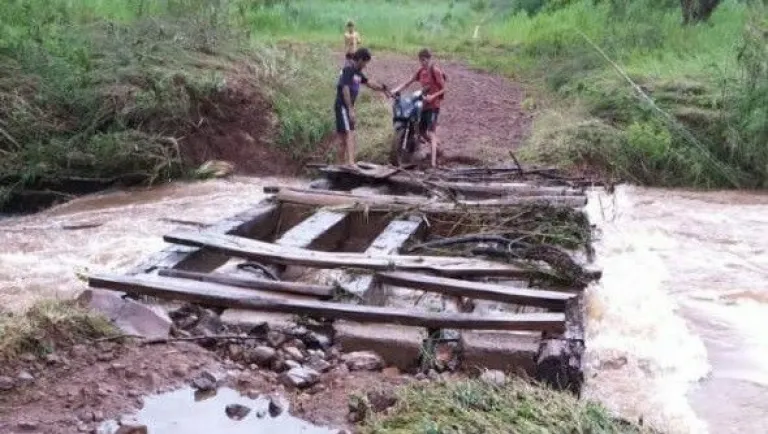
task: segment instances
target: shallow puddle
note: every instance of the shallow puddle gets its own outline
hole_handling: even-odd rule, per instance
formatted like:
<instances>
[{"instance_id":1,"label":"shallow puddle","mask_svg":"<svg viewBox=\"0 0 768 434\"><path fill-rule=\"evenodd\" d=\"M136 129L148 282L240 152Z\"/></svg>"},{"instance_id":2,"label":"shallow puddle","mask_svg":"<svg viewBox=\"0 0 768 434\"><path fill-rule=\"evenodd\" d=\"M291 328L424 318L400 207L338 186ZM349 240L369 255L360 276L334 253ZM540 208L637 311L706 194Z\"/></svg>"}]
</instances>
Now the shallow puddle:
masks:
<instances>
[{"instance_id":1,"label":"shallow puddle","mask_svg":"<svg viewBox=\"0 0 768 434\"><path fill-rule=\"evenodd\" d=\"M270 413L270 400L267 396L251 399L232 389L222 388L204 395L189 387L170 392L149 396L144 399L144 406L138 413L125 418L147 427L147 434L208 434L212 433L223 434L334 434L340 430L317 426L289 415L287 406L277 415L273 417ZM119 426L117 421L108 421L99 428L98 434L114 434ZM236 416L230 417L227 413L227 406L239 405L248 409L247 413L240 407L240 413Z\"/></svg>"}]
</instances>

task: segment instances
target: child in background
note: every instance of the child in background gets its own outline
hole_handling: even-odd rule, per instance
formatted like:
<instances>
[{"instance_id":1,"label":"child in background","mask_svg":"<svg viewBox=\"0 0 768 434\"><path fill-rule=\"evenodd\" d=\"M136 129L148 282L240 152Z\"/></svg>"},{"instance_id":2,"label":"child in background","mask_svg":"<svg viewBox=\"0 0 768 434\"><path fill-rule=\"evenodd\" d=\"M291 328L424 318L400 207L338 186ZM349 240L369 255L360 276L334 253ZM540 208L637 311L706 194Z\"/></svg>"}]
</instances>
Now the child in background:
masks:
<instances>
[{"instance_id":1,"label":"child in background","mask_svg":"<svg viewBox=\"0 0 768 434\"><path fill-rule=\"evenodd\" d=\"M344 34L345 52L345 56L348 62L357 50L362 41L359 33L356 31L354 22L350 20L346 25L346 30Z\"/></svg>"}]
</instances>

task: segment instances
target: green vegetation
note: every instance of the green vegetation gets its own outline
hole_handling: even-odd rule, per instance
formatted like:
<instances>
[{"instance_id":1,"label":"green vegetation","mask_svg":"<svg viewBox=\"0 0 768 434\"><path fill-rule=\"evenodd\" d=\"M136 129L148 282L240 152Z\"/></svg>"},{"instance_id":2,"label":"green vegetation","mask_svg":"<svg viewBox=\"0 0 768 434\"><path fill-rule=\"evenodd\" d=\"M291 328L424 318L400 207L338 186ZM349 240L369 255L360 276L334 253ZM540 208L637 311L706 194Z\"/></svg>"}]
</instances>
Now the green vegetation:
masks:
<instances>
[{"instance_id":1,"label":"green vegetation","mask_svg":"<svg viewBox=\"0 0 768 434\"><path fill-rule=\"evenodd\" d=\"M370 434L428 434L471 433L500 434L504 433L601 434L635 433L650 432L636 426L613 419L604 408L594 403L580 401L569 395L562 394L518 380L511 381L502 386L496 386L477 380L461 380L453 382L422 383L409 386L399 392L399 403L389 415L371 419L366 422L363 431Z\"/></svg>"},{"instance_id":2,"label":"green vegetation","mask_svg":"<svg viewBox=\"0 0 768 434\"><path fill-rule=\"evenodd\" d=\"M53 353L59 345L73 345L87 340L107 336L115 333L115 329L106 318L87 311L77 306L74 301L45 300L35 304L25 312L17 314L9 313L0 313L0 361L7 362L12 360L24 353L43 355Z\"/></svg>"},{"instance_id":3,"label":"green vegetation","mask_svg":"<svg viewBox=\"0 0 768 434\"><path fill-rule=\"evenodd\" d=\"M0 204L25 190L65 190L104 186L116 182L154 182L184 175L202 161L196 161L194 155L211 155L207 152L189 152L191 147L205 147L219 124L255 114L256 118L247 119L248 133L270 136L257 138L292 151L296 155L306 154L332 127L326 112L333 89L325 84L333 79L333 67L325 50L301 48L287 49L250 41L244 27L232 27L234 18L225 2L198 0L108 2L97 0L79 2L9 0L0 5ZM241 99L258 110L242 106ZM275 126L272 111L278 116Z\"/></svg>"},{"instance_id":4,"label":"green vegetation","mask_svg":"<svg viewBox=\"0 0 768 434\"><path fill-rule=\"evenodd\" d=\"M383 2L332 0L320 3L307 0L292 0L252 6L245 15L253 28L266 30L259 36L268 40L297 40L339 44L341 22L351 16L357 23L367 46L410 53L426 44L446 56L462 58L479 67L505 74L527 84L538 106L546 109L537 121L524 157L579 168L590 166L612 176L646 184L678 186L725 187L764 187L768 182L768 157L763 146L768 125L764 56L766 17L764 6L731 0L722 2L705 24L684 25L679 1L529 0L510 1L486 0L416 2L405 0Z\"/></svg>"},{"instance_id":5,"label":"green vegetation","mask_svg":"<svg viewBox=\"0 0 768 434\"><path fill-rule=\"evenodd\" d=\"M229 0L33 1L9 0L0 5L0 200L24 190L76 190L84 184L108 185L114 182L153 182L187 175L205 152L190 152L190 147L207 147L207 128L242 113L261 113L246 133L260 132L261 140L299 160L318 153L317 146L331 132L332 120L329 114L336 68L328 48L339 49L343 22L354 18L368 47L412 54L418 47L430 46L441 55L464 59L476 66L504 74L526 84L531 94L527 105L541 110L523 157L580 169L590 167L612 176L646 184L715 187L764 187L768 182L768 90L764 48L768 26L764 6L735 0L722 1L706 23L684 25L679 2L643 0L455 0L449 1L373 0ZM389 133L386 104L364 96L360 126L371 132L360 145L360 159L379 160ZM244 110L236 104L243 97L261 110Z\"/></svg>"}]
</instances>

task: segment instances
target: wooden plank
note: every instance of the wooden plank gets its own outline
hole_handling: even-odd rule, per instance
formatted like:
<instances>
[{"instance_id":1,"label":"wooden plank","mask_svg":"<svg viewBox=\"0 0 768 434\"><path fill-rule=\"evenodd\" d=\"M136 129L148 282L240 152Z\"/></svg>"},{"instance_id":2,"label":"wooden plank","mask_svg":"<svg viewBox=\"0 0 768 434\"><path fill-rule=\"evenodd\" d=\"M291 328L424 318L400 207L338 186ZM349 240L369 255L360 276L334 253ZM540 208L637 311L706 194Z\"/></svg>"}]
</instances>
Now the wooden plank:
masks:
<instances>
[{"instance_id":1,"label":"wooden plank","mask_svg":"<svg viewBox=\"0 0 768 434\"><path fill-rule=\"evenodd\" d=\"M526 278L533 277L541 277L549 274L541 270L514 266L510 264L458 257L400 256L394 255L371 256L355 253L322 252L282 246L241 237L198 231L178 231L164 236L165 241L190 246L203 247L228 255L258 261L288 265L296 265L319 268L358 268L379 271L393 271L397 270L416 271L430 271L436 274L448 276L490 276Z\"/></svg>"},{"instance_id":2,"label":"wooden plank","mask_svg":"<svg viewBox=\"0 0 768 434\"><path fill-rule=\"evenodd\" d=\"M524 289L492 284L431 276L422 274L400 272L378 273L377 278L383 283L396 286L414 288L429 292L433 292L456 297L467 297L475 299L491 300L505 303L535 306L555 310L564 311L568 300L575 295L561 292L531 289Z\"/></svg>"},{"instance_id":3,"label":"wooden plank","mask_svg":"<svg viewBox=\"0 0 768 434\"><path fill-rule=\"evenodd\" d=\"M273 218L277 210L277 205L263 202L234 216L226 218L205 230L235 235L254 234L260 237L268 236L274 228L275 223ZM199 247L171 245L148 257L125 273L131 275L145 273L150 273L161 268L175 268L182 267L187 263L193 261L201 252Z\"/></svg>"},{"instance_id":4,"label":"wooden plank","mask_svg":"<svg viewBox=\"0 0 768 434\"><path fill-rule=\"evenodd\" d=\"M217 283L236 287L278 292L318 297L322 299L330 299L333 295L333 288L329 286L314 285L295 282L276 281L272 280L235 277L222 273L202 273L179 270L167 269L162 269L157 271L159 276L195 280L195 281Z\"/></svg>"},{"instance_id":5,"label":"wooden plank","mask_svg":"<svg viewBox=\"0 0 768 434\"><path fill-rule=\"evenodd\" d=\"M390 222L387 226L377 237L366 250L364 254L368 256L383 255L390 255L398 252L405 243L414 236L420 230L423 225L423 220L419 219L397 219ZM374 276L370 274L357 277L345 285L344 288L352 293L362 297L374 286Z\"/></svg>"},{"instance_id":6,"label":"wooden plank","mask_svg":"<svg viewBox=\"0 0 768 434\"><path fill-rule=\"evenodd\" d=\"M390 323L421 327L434 328L560 332L564 327L565 315L561 313L548 313L501 315L485 315L432 313L392 308L352 305L329 302L313 301L269 299L244 296L233 288L201 282L194 285L183 284L188 282L150 276L129 276L99 275L89 277L89 286L121 291L132 294L145 295L166 299L186 301L215 307L247 309L260 311L315 316L330 319L340 319L372 323Z\"/></svg>"},{"instance_id":7,"label":"wooden plank","mask_svg":"<svg viewBox=\"0 0 768 434\"><path fill-rule=\"evenodd\" d=\"M306 190L291 188L281 188L276 196L279 201L286 203L292 203L310 206L364 206L374 211L381 210L406 210L410 209L436 213L460 210L467 210L489 208L501 208L536 204L557 206L580 207L586 205L588 199L584 196L543 196L509 197L498 199L476 200L460 200L452 202L445 202L431 201L423 197L415 196L397 196L391 195L361 196L332 191Z\"/></svg>"},{"instance_id":8,"label":"wooden plank","mask_svg":"<svg viewBox=\"0 0 768 434\"><path fill-rule=\"evenodd\" d=\"M310 248L325 244L327 249L333 249L338 242L340 237L338 232L343 232L344 225L348 217L348 213L319 210L306 219L284 233L275 243L284 246L304 248Z\"/></svg>"},{"instance_id":9,"label":"wooden plank","mask_svg":"<svg viewBox=\"0 0 768 434\"><path fill-rule=\"evenodd\" d=\"M455 193L459 193L472 198L485 198L511 196L584 196L584 191L567 187L538 186L525 183L497 182L456 182L421 180L412 176L396 175L387 179L387 183L402 191L418 193L429 193L431 189L445 190Z\"/></svg>"}]
</instances>

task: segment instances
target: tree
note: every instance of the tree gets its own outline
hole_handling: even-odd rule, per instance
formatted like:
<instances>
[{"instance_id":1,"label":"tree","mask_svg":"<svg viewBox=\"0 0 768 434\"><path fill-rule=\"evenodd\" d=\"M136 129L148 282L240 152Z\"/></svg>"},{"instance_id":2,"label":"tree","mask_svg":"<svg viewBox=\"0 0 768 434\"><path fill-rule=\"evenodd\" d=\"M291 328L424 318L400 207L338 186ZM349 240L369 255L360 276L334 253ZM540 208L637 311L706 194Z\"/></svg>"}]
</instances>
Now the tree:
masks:
<instances>
[{"instance_id":1,"label":"tree","mask_svg":"<svg viewBox=\"0 0 768 434\"><path fill-rule=\"evenodd\" d=\"M721 2L721 0L680 0L683 18L683 24L687 25L690 24L695 24L701 22L706 22L710 17L714 11Z\"/></svg>"}]
</instances>

